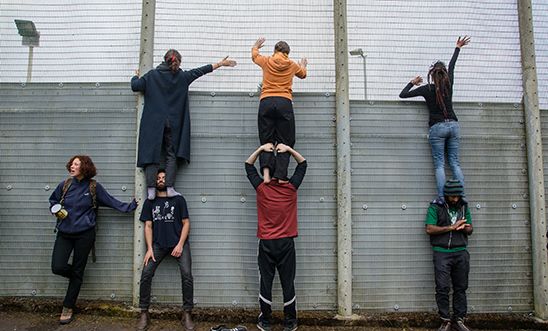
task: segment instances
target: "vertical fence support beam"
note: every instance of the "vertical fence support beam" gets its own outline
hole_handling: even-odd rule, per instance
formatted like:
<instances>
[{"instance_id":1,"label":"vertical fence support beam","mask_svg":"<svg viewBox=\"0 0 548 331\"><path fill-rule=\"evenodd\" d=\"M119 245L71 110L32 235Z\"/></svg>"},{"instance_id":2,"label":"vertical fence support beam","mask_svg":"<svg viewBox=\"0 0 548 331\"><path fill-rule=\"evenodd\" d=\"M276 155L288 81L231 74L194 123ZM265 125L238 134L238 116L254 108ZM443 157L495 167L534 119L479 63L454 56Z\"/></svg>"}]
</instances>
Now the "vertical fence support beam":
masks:
<instances>
[{"instance_id":1,"label":"vertical fence support beam","mask_svg":"<svg viewBox=\"0 0 548 331\"><path fill-rule=\"evenodd\" d=\"M154 37L155 15L156 0L142 0L142 7L141 30L140 34L141 38L140 46L139 69L141 76L153 68ZM143 223L139 220L140 212L139 207L134 214L134 227L133 282L133 305L138 307L140 278L142 270L142 266L145 250ZM143 170L140 168L135 168L135 197L142 208L146 193L146 184ZM137 98L136 145L136 159L138 151L138 142L140 122L144 104L144 95L139 94Z\"/></svg>"},{"instance_id":2,"label":"vertical fence support beam","mask_svg":"<svg viewBox=\"0 0 548 331\"><path fill-rule=\"evenodd\" d=\"M347 319L352 317L352 235L351 212L351 159L350 136L350 117L349 94L347 25L346 6L346 0L334 0L334 38L336 89L336 128L337 150L337 209L338 275L337 279L338 285L338 310L339 318Z\"/></svg>"},{"instance_id":3,"label":"vertical fence support beam","mask_svg":"<svg viewBox=\"0 0 548 331\"><path fill-rule=\"evenodd\" d=\"M534 305L535 315L543 320L548 319L548 277L546 228L545 194L541 127L536 66L536 59L534 41L532 6L531 0L518 0L519 25L522 67L523 95L523 105L525 114L528 170L530 204L532 251L533 277Z\"/></svg>"}]
</instances>

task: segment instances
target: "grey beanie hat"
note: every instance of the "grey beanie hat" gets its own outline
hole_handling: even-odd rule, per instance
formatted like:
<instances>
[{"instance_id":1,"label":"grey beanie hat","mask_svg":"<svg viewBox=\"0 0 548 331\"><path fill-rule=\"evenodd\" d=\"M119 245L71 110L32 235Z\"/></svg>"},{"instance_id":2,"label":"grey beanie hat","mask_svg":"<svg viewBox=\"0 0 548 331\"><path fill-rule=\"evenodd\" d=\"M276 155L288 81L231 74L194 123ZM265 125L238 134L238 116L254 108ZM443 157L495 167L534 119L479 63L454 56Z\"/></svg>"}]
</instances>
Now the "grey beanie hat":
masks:
<instances>
[{"instance_id":1,"label":"grey beanie hat","mask_svg":"<svg viewBox=\"0 0 548 331\"><path fill-rule=\"evenodd\" d=\"M464 190L463 186L459 180L454 179L450 179L445 183L444 188L444 195L447 196L464 196Z\"/></svg>"}]
</instances>

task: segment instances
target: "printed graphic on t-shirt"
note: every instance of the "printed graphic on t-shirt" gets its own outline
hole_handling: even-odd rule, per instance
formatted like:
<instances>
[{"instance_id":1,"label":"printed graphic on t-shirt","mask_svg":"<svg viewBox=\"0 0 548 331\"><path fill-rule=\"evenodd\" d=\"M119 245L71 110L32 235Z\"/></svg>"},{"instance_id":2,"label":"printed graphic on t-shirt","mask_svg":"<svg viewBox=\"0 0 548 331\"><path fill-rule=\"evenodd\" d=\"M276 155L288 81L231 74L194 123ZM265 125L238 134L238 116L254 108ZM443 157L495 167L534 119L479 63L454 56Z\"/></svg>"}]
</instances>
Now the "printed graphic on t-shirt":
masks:
<instances>
[{"instance_id":1,"label":"printed graphic on t-shirt","mask_svg":"<svg viewBox=\"0 0 548 331\"><path fill-rule=\"evenodd\" d=\"M163 207L159 206L160 205L155 206L155 207L152 212L152 216L153 222L159 221L163 221L166 223L170 223L174 222L175 219L174 214L175 210L175 206L170 206L170 205L169 201L165 201Z\"/></svg>"},{"instance_id":2,"label":"printed graphic on t-shirt","mask_svg":"<svg viewBox=\"0 0 548 331\"><path fill-rule=\"evenodd\" d=\"M458 212L459 211L453 210L449 210L449 214L451 222L451 224L455 224L457 220Z\"/></svg>"}]
</instances>

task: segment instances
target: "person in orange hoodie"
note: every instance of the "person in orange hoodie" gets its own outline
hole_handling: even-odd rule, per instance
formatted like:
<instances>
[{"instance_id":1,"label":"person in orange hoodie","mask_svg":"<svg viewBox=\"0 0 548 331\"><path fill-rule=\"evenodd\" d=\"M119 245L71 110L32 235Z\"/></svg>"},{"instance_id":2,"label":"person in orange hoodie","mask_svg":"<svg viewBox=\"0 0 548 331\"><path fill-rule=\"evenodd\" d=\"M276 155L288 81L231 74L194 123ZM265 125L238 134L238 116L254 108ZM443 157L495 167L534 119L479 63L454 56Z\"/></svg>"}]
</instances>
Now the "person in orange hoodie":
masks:
<instances>
[{"instance_id":1,"label":"person in orange hoodie","mask_svg":"<svg viewBox=\"0 0 548 331\"><path fill-rule=\"evenodd\" d=\"M258 116L258 132L261 146L267 143L277 144L281 143L293 147L295 143L295 123L292 98L292 84L294 75L304 80L307 74L307 58L302 58L298 63L289 59L290 47L285 41L279 41L274 48L274 54L270 56L262 56L258 50L264 46L265 38L260 37L252 47L252 61L262 68L263 74L262 86ZM272 178L287 180L287 170L290 158L289 153L279 153L269 152L260 154L260 169L263 174L264 183L269 183Z\"/></svg>"}]
</instances>

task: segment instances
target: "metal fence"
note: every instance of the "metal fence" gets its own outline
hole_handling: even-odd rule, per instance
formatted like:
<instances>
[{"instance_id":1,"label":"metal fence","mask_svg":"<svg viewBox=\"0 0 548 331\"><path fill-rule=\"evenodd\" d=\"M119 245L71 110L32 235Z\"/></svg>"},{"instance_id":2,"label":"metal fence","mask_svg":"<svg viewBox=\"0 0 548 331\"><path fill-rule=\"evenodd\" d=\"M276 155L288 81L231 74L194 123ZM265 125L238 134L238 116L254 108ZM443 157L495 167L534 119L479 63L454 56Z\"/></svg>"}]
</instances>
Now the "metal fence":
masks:
<instances>
[{"instance_id":1,"label":"metal fence","mask_svg":"<svg viewBox=\"0 0 548 331\"><path fill-rule=\"evenodd\" d=\"M63 297L67 282L49 271L54 237L54 220L49 214L47 200L55 186L66 177L65 163L73 154L86 153L93 158L99 170L97 179L117 198L127 201L133 196L136 121L135 97L127 84L0 84L0 198L3 203L0 212L0 289L1 295ZM427 112L423 103L387 102L355 102L351 103L353 256L353 308L371 311L426 311L434 308L432 253L423 226L429 200L436 194L427 134ZM257 94L193 92L191 96L192 140L191 164L180 166L176 186L188 201L192 226L191 241L197 307L256 307L258 287L255 193L245 176L243 162L259 143L256 130ZM456 103L455 107L462 127L461 158L475 229L470 241L471 267L469 301L472 312L530 311L532 307L532 265L523 116L521 104L501 104ZM335 100L330 94L297 94L295 100L297 131L297 148L309 161L309 171L299 191L299 237L296 241L298 262L296 284L299 309L336 309L337 283ZM81 297L91 299L130 300L132 295L133 227L131 216L102 208L99 215L98 262L88 264ZM166 260L158 270L153 282L153 301L176 304L181 302L178 270L172 261ZM280 287L274 291L275 308L280 308Z\"/></svg>"}]
</instances>

